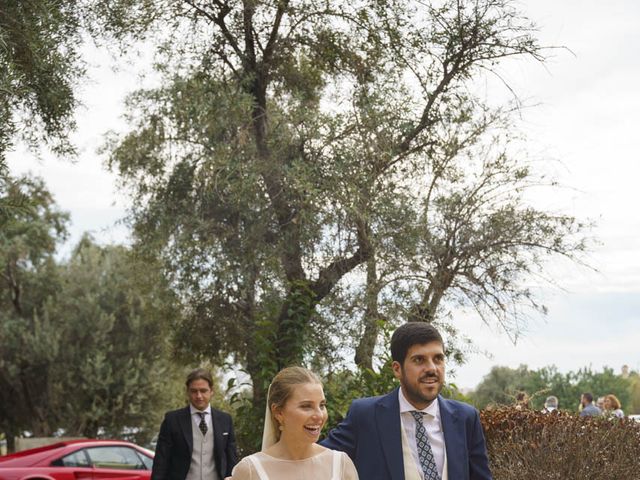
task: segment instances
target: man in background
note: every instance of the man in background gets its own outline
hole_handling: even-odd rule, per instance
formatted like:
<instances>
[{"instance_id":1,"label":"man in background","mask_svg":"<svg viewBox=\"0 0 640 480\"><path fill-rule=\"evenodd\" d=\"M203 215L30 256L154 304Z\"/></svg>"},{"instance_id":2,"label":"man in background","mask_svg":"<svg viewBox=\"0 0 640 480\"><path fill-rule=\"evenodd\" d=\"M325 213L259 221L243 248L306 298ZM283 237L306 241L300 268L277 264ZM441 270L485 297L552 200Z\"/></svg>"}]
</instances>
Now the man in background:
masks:
<instances>
[{"instance_id":1,"label":"man in background","mask_svg":"<svg viewBox=\"0 0 640 480\"><path fill-rule=\"evenodd\" d=\"M189 374L186 381L186 391L189 401L189 406L178 410L167 412L160 428L153 466L151 480L219 480L231 475L231 471L237 462L237 452L231 416L210 406L210 402L213 391L213 378L208 370L197 368Z\"/></svg>"},{"instance_id":2,"label":"man in background","mask_svg":"<svg viewBox=\"0 0 640 480\"><path fill-rule=\"evenodd\" d=\"M558 398L552 395L547 397L544 404L544 408L541 413L550 413L558 409Z\"/></svg>"},{"instance_id":3,"label":"man in background","mask_svg":"<svg viewBox=\"0 0 640 480\"><path fill-rule=\"evenodd\" d=\"M517 392L515 396L515 401L514 408L518 410L526 410L530 409L530 400L528 394L525 392Z\"/></svg>"},{"instance_id":4,"label":"man in background","mask_svg":"<svg viewBox=\"0 0 640 480\"><path fill-rule=\"evenodd\" d=\"M593 404L593 397L591 393L586 392L581 395L581 399L580 401L582 406L582 410L580 412L580 416L598 416L602 414L602 410Z\"/></svg>"}]
</instances>

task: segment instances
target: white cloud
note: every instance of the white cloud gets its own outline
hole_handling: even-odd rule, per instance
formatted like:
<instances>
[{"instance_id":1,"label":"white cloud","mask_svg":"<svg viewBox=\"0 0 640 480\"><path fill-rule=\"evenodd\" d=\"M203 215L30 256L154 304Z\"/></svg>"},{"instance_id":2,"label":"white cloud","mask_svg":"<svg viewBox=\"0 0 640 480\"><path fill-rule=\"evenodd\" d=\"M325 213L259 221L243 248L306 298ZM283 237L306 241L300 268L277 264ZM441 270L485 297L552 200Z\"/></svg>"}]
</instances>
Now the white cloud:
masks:
<instances>
[{"instance_id":1,"label":"white cloud","mask_svg":"<svg viewBox=\"0 0 640 480\"><path fill-rule=\"evenodd\" d=\"M43 178L60 208L71 213L70 238L61 253L66 254L85 232L90 232L99 242L126 242L129 236L127 228L119 221L125 216L129 200L117 189L117 176L107 171L104 165L104 158L96 152L104 141L104 134L110 130L122 130L126 127L123 117L125 96L135 89L150 85L157 81L155 77L143 78L143 74L148 71L151 61L148 49L132 53L121 59L115 59L105 50L88 43L83 48L84 55L89 63L88 76L80 88L80 97L82 104L76 115L77 129L72 138L79 151L78 158L73 161L57 159L47 152L43 152L42 159L38 159L21 145L8 155L8 163L13 175L30 173Z\"/></svg>"}]
</instances>

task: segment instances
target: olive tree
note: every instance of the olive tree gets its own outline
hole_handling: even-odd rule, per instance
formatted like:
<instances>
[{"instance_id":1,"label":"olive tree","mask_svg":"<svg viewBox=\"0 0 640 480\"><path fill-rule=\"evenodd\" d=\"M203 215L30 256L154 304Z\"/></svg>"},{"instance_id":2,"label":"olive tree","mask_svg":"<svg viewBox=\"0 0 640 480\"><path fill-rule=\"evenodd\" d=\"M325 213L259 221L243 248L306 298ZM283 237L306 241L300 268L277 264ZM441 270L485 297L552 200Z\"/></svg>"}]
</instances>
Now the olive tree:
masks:
<instances>
[{"instance_id":1,"label":"olive tree","mask_svg":"<svg viewBox=\"0 0 640 480\"><path fill-rule=\"evenodd\" d=\"M0 4L0 166L4 166L6 150L18 139L25 140L28 145L37 149L47 143L57 154L71 154L74 149L68 138L68 134L74 127L73 113L78 101L75 89L76 83L83 73L83 62L80 57L82 9L79 1L43 0L3 0Z\"/></svg>"},{"instance_id":2,"label":"olive tree","mask_svg":"<svg viewBox=\"0 0 640 480\"><path fill-rule=\"evenodd\" d=\"M357 364L372 367L381 323L407 321L438 322L456 334L446 315L447 301L472 305L488 321L498 321L511 331L521 305L538 306L525 281L552 254L574 257L584 246L580 233L584 227L568 216L538 210L527 204L523 190L540 182L522 160L509 153L510 107L491 109L473 87L478 77L495 71L506 57L544 58L532 26L509 0L352 2L227 0L166 2L110 1L111 18L103 28L121 38L144 31L159 39L158 69L163 79L160 87L136 92L128 99L130 131L110 137L110 164L133 199L131 216L137 248L160 253L165 260L167 273L187 312L175 339L187 353L232 358L246 367L252 379L255 400L260 406L269 380L278 367L313 359L334 347L355 346Z\"/></svg>"}]
</instances>

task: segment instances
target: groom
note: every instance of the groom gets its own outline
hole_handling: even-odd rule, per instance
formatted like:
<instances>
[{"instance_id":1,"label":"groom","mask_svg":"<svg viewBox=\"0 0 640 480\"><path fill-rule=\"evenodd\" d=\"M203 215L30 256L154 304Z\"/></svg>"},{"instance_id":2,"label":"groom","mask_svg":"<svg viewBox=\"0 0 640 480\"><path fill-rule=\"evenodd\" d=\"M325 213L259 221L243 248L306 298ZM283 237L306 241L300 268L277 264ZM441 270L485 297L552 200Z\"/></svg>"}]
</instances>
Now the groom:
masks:
<instances>
[{"instance_id":1,"label":"groom","mask_svg":"<svg viewBox=\"0 0 640 480\"><path fill-rule=\"evenodd\" d=\"M353 401L345 419L320 443L326 447L346 452L353 460L361 479L374 480L491 480L483 432L477 411L467 404L445 399L439 395L445 381L445 357L442 337L433 326L421 322L411 322L398 327L391 339L392 368L400 383L399 388L384 396L358 399Z\"/></svg>"}]
</instances>

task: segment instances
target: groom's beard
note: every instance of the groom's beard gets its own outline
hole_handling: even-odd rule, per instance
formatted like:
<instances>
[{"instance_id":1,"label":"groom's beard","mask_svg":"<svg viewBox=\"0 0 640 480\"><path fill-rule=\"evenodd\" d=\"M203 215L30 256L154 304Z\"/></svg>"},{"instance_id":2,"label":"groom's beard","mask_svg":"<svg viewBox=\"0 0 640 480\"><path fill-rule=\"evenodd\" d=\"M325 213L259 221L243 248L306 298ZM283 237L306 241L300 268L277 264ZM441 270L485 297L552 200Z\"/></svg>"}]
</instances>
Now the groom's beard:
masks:
<instances>
[{"instance_id":1,"label":"groom's beard","mask_svg":"<svg viewBox=\"0 0 640 480\"><path fill-rule=\"evenodd\" d=\"M403 371L401 377L401 383L403 387L403 392L408 401L414 405L417 405L425 403L428 405L433 402L441 391L444 383L444 378L440 378L437 373L428 373L423 375L415 382L411 383ZM427 380L427 379L436 381L430 388L423 388L427 386L423 382Z\"/></svg>"}]
</instances>

